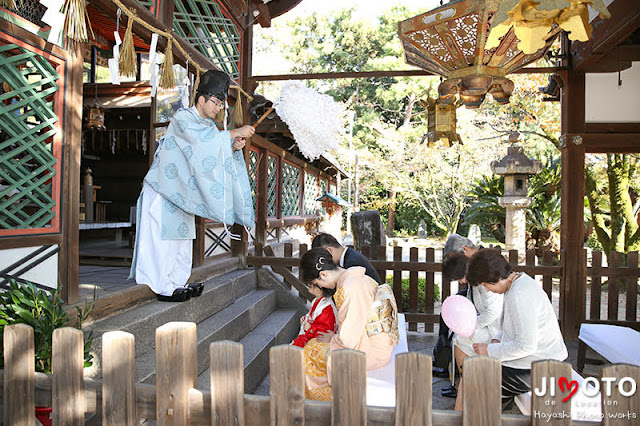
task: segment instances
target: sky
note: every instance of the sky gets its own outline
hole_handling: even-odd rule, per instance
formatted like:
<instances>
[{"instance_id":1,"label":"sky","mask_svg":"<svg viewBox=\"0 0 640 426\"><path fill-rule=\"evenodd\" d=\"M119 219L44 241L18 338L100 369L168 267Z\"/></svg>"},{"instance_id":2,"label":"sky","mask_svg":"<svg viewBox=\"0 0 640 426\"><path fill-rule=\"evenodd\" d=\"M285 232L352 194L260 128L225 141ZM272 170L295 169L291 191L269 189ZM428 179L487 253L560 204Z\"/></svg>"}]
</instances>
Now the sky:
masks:
<instances>
[{"instance_id":1,"label":"sky","mask_svg":"<svg viewBox=\"0 0 640 426\"><path fill-rule=\"evenodd\" d=\"M286 21L317 12L319 14L327 14L336 9L351 8L356 10L355 16L375 21L380 14L396 5L403 5L411 9L420 10L437 8L440 4L440 0L322 0L304 0L289 12L279 17L272 19L272 28L261 28L255 27L256 37L259 37L259 32L284 31L286 26ZM272 49L268 53L263 53L254 49L253 66L253 75L289 74L289 64Z\"/></svg>"}]
</instances>

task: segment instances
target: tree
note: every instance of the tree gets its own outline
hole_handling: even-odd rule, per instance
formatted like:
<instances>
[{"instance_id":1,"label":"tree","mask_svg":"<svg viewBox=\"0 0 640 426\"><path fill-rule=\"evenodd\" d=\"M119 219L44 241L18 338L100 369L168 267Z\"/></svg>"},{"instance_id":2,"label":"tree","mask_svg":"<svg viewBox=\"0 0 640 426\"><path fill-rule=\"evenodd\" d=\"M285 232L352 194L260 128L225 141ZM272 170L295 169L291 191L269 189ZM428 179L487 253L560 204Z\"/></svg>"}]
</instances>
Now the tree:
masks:
<instances>
[{"instance_id":1,"label":"tree","mask_svg":"<svg viewBox=\"0 0 640 426\"><path fill-rule=\"evenodd\" d=\"M606 158L596 157L585 167L585 192L591 215L591 221L598 240L607 255L610 251L625 252L640 250L640 229L637 218L640 211L640 185L639 160L638 156L626 154L605 154ZM606 179L599 177L606 175Z\"/></svg>"}]
</instances>

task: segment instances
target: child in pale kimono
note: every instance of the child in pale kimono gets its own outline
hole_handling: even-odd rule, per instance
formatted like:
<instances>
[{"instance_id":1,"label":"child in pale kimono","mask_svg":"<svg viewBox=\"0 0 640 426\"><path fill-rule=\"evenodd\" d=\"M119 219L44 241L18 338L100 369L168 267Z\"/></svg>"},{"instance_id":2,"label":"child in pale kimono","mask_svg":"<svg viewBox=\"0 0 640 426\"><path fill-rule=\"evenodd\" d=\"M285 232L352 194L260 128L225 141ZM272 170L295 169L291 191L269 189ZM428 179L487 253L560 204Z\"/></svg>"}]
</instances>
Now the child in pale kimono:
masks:
<instances>
[{"instance_id":1,"label":"child in pale kimono","mask_svg":"<svg viewBox=\"0 0 640 426\"><path fill-rule=\"evenodd\" d=\"M346 269L338 267L327 250L323 248L312 248L302 257L300 267L304 281L309 284L314 284L321 288L335 290L334 300L338 311L337 320L337 333L326 332L311 340L304 346L304 356L306 391L306 398L318 400L332 400L331 383L331 353L336 350L349 348L364 352L366 356L366 369L371 370L379 368L387 364L391 359L393 348L399 341L397 306L391 289L387 284L380 285L365 273L365 267L353 267Z\"/></svg>"},{"instance_id":2,"label":"child in pale kimono","mask_svg":"<svg viewBox=\"0 0 640 426\"><path fill-rule=\"evenodd\" d=\"M315 298L309 311L306 315L301 318L300 332L297 338L293 340L292 345L304 347L309 340L319 337L320 333L332 332L336 332L336 327L337 309L333 301L332 296L333 292L322 289L313 284L309 286L309 291Z\"/></svg>"}]
</instances>

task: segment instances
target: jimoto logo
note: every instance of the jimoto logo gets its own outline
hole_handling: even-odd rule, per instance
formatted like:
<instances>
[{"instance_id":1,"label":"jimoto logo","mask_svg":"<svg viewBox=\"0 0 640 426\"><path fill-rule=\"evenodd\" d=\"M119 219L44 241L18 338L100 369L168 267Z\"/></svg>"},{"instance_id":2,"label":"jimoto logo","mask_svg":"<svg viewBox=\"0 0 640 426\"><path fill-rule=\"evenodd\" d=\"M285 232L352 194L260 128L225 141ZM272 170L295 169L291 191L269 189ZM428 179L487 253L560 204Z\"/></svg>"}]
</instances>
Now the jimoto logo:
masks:
<instances>
[{"instance_id":1,"label":"jimoto logo","mask_svg":"<svg viewBox=\"0 0 640 426\"><path fill-rule=\"evenodd\" d=\"M628 397L635 394L637 387L636 381L630 377L624 377L620 379L613 377L603 377L599 380L595 378L591 377L585 379L580 386L576 380L569 381L565 376L557 378L553 377L543 377L539 387L534 388L535 395L539 397L546 396L555 397L556 393L559 392L566 395L562 400L563 403L569 400L580 390L586 397L593 397L602 391L608 398L612 395L612 391L616 386L618 392L621 396Z\"/></svg>"}]
</instances>

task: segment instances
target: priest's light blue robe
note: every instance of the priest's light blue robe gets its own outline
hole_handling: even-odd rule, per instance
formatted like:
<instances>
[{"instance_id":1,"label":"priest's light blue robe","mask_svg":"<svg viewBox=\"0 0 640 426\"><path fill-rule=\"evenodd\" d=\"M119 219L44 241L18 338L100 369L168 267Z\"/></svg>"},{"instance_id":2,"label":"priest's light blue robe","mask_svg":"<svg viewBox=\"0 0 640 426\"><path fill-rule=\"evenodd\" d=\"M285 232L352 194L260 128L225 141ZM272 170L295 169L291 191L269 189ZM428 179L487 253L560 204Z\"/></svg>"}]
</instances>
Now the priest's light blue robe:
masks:
<instances>
[{"instance_id":1,"label":"priest's light blue robe","mask_svg":"<svg viewBox=\"0 0 640 426\"><path fill-rule=\"evenodd\" d=\"M242 151L233 151L233 142L228 131L219 131L212 119L202 118L194 107L176 112L155 154L153 163L144 179L144 187L138 201L137 214L136 243L130 277L135 278L138 284L147 284L157 294L171 295L175 289L185 285L191 269L191 255L185 256L186 252L191 250L191 240L195 238L195 215L231 225L235 223L253 228L255 218L249 180ZM164 240L172 247L168 253L159 246ZM155 199L155 192L162 198L151 203L143 198L151 196ZM166 259L180 246L183 255L176 254L170 259ZM181 269L180 273L175 272L176 267Z\"/></svg>"}]
</instances>

